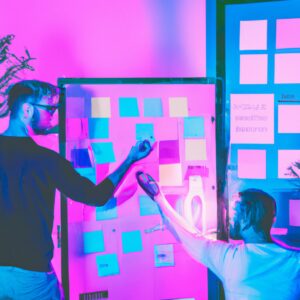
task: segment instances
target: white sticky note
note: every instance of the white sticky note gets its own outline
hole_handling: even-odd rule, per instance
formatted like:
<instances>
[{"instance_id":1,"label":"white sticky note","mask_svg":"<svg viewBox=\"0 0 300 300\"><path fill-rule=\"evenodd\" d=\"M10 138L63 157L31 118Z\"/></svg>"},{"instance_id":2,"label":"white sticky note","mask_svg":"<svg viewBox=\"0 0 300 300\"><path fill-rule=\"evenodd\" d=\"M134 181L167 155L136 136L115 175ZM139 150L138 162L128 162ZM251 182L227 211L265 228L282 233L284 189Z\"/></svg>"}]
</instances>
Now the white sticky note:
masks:
<instances>
[{"instance_id":1,"label":"white sticky note","mask_svg":"<svg viewBox=\"0 0 300 300\"><path fill-rule=\"evenodd\" d=\"M300 53L283 53L279 54L275 54L275 77L274 82L277 84L287 84L300 83Z\"/></svg>"},{"instance_id":2,"label":"white sticky note","mask_svg":"<svg viewBox=\"0 0 300 300\"><path fill-rule=\"evenodd\" d=\"M188 102L187 97L170 97L169 100L169 113L170 117L187 117L188 115Z\"/></svg>"},{"instance_id":3,"label":"white sticky note","mask_svg":"<svg viewBox=\"0 0 300 300\"><path fill-rule=\"evenodd\" d=\"M92 118L110 118L111 116L111 107L110 98L108 97L92 97L91 99L92 103L91 108L92 112L91 113Z\"/></svg>"},{"instance_id":4,"label":"white sticky note","mask_svg":"<svg viewBox=\"0 0 300 300\"><path fill-rule=\"evenodd\" d=\"M245 55L240 55L240 84L267 84L268 80L268 55L266 54L243 54Z\"/></svg>"},{"instance_id":5,"label":"white sticky note","mask_svg":"<svg viewBox=\"0 0 300 300\"><path fill-rule=\"evenodd\" d=\"M300 105L278 105L278 132L281 133L300 133L300 122L295 121L299 119L300 113Z\"/></svg>"},{"instance_id":6,"label":"white sticky note","mask_svg":"<svg viewBox=\"0 0 300 300\"><path fill-rule=\"evenodd\" d=\"M185 139L185 157L186 161L197 161L202 160L200 161L207 160L206 140L204 139Z\"/></svg>"},{"instance_id":7,"label":"white sticky note","mask_svg":"<svg viewBox=\"0 0 300 300\"><path fill-rule=\"evenodd\" d=\"M300 18L291 18L287 19L280 19L276 20L276 49L295 48L300 48L300 34L299 36L300 29Z\"/></svg>"},{"instance_id":8,"label":"white sticky note","mask_svg":"<svg viewBox=\"0 0 300 300\"><path fill-rule=\"evenodd\" d=\"M255 179L266 179L266 150L238 150L238 178Z\"/></svg>"},{"instance_id":9,"label":"white sticky note","mask_svg":"<svg viewBox=\"0 0 300 300\"><path fill-rule=\"evenodd\" d=\"M240 21L240 50L266 50L267 48L267 20L253 20L249 21Z\"/></svg>"},{"instance_id":10,"label":"white sticky note","mask_svg":"<svg viewBox=\"0 0 300 300\"><path fill-rule=\"evenodd\" d=\"M274 94L230 94L230 133L231 143L246 144L274 144Z\"/></svg>"},{"instance_id":11,"label":"white sticky note","mask_svg":"<svg viewBox=\"0 0 300 300\"><path fill-rule=\"evenodd\" d=\"M298 162L300 161L300 150L278 150L278 178L295 178L294 176L290 175L290 170L289 172L288 168L293 165L293 163Z\"/></svg>"},{"instance_id":12,"label":"white sticky note","mask_svg":"<svg viewBox=\"0 0 300 300\"><path fill-rule=\"evenodd\" d=\"M163 165L159 165L159 184L162 186L181 186L182 184L182 168L181 164L167 164Z\"/></svg>"},{"instance_id":13,"label":"white sticky note","mask_svg":"<svg viewBox=\"0 0 300 300\"><path fill-rule=\"evenodd\" d=\"M299 199L295 200L291 199L290 201L289 199L289 225L292 226L300 226L300 201Z\"/></svg>"}]
</instances>

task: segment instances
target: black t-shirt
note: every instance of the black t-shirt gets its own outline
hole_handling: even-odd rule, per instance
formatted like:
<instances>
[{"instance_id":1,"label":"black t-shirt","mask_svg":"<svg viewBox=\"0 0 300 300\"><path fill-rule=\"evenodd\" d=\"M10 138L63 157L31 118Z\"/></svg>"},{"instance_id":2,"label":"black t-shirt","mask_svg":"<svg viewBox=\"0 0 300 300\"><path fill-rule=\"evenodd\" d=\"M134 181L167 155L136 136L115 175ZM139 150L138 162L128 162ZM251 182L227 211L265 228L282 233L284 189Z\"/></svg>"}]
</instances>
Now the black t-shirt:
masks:
<instances>
[{"instance_id":1,"label":"black t-shirt","mask_svg":"<svg viewBox=\"0 0 300 300\"><path fill-rule=\"evenodd\" d=\"M108 179L97 185L77 173L69 162L53 151L38 145L29 137L20 137L0 136L0 266L13 266L36 271L50 271L50 262L53 256L53 244L51 235L53 226L54 210L55 189L59 190L68 197L76 201L95 206L102 206L113 196L114 188L112 182Z\"/></svg>"}]
</instances>

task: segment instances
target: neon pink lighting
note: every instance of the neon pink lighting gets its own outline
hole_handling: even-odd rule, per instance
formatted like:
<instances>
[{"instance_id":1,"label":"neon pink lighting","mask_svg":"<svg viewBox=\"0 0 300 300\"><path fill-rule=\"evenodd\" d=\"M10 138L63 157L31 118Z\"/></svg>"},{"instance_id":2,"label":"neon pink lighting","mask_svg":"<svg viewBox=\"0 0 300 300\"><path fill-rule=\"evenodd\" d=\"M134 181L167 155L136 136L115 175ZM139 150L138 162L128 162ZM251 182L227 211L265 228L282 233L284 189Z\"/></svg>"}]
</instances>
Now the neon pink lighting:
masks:
<instances>
[{"instance_id":1,"label":"neon pink lighting","mask_svg":"<svg viewBox=\"0 0 300 300\"><path fill-rule=\"evenodd\" d=\"M300 48L300 38L299 34L300 30L300 18L293 18L289 19L280 19L276 20L276 49L295 48Z\"/></svg>"},{"instance_id":2,"label":"neon pink lighting","mask_svg":"<svg viewBox=\"0 0 300 300\"><path fill-rule=\"evenodd\" d=\"M299 161L300 155L300 150L278 150L278 178L294 178L294 176L290 175L290 173L288 170L289 167L293 165L293 163Z\"/></svg>"},{"instance_id":3,"label":"neon pink lighting","mask_svg":"<svg viewBox=\"0 0 300 300\"><path fill-rule=\"evenodd\" d=\"M291 199L290 201L289 199L289 225L292 226L300 226L300 216L299 211L300 213L300 201L299 199L295 200Z\"/></svg>"}]
</instances>

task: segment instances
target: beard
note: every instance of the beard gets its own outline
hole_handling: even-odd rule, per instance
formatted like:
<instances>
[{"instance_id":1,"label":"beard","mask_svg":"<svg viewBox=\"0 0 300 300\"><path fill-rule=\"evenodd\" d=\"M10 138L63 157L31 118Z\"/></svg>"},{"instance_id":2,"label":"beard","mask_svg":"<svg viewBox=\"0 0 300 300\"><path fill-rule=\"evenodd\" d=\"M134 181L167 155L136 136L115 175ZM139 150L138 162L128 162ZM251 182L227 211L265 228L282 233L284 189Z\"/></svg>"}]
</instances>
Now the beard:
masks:
<instances>
[{"instance_id":1,"label":"beard","mask_svg":"<svg viewBox=\"0 0 300 300\"><path fill-rule=\"evenodd\" d=\"M41 128L39 124L40 120L40 115L37 109L34 106L34 111L31 123L31 127L33 131L36 135L47 135L48 133L49 128Z\"/></svg>"},{"instance_id":2,"label":"beard","mask_svg":"<svg viewBox=\"0 0 300 300\"><path fill-rule=\"evenodd\" d=\"M239 222L235 221L234 222L232 225L230 222L229 229L229 238L235 240L241 240L242 238L241 234L240 231L241 233L241 228Z\"/></svg>"}]
</instances>

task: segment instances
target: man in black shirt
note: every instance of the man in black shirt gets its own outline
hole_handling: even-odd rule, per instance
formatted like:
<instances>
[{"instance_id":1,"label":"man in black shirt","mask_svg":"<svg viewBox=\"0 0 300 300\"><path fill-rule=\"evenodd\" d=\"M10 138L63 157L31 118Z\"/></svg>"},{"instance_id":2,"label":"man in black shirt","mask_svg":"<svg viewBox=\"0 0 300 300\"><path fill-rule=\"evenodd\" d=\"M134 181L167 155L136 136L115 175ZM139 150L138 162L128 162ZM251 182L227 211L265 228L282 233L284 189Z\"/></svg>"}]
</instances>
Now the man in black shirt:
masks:
<instances>
[{"instance_id":1,"label":"man in black shirt","mask_svg":"<svg viewBox=\"0 0 300 300\"><path fill-rule=\"evenodd\" d=\"M152 150L150 144L146 142L133 146L124 162L100 184L96 185L76 172L70 163L55 152L37 145L30 136L34 134L45 134L51 127L51 119L58 106L59 92L58 88L48 83L32 80L17 82L9 91L7 99L0 109L4 116L9 109L10 113L10 120L8 128L0 137L0 290L0 299L62 299L63 297L59 291L57 278L51 267L51 261L53 254L53 244L51 235L53 226L55 189L59 190L71 199L93 206L102 206L113 196L115 189L133 163L147 156Z\"/></svg>"}]
</instances>

